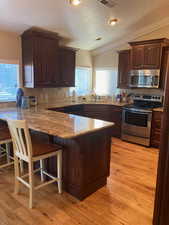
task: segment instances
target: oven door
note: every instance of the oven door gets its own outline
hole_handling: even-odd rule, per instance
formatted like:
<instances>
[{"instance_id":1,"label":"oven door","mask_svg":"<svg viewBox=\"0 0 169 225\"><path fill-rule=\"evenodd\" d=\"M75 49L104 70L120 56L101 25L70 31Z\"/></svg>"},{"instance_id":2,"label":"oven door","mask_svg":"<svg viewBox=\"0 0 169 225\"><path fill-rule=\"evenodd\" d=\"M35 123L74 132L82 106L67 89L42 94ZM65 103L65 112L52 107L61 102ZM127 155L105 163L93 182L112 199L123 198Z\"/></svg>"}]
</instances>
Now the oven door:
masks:
<instances>
[{"instance_id":1,"label":"oven door","mask_svg":"<svg viewBox=\"0 0 169 225\"><path fill-rule=\"evenodd\" d=\"M122 132L125 134L134 136L139 137L146 138L150 138L151 126L152 112L150 111L141 111L133 109L124 109L123 112Z\"/></svg>"}]
</instances>

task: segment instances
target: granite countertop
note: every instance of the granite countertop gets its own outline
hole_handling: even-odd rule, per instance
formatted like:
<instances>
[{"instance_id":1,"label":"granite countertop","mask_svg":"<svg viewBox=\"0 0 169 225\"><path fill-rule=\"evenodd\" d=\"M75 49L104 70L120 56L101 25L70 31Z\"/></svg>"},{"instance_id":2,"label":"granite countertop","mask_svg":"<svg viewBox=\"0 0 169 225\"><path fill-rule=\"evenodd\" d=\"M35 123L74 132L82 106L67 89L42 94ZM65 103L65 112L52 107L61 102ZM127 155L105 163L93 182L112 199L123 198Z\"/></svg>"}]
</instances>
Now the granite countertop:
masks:
<instances>
[{"instance_id":1,"label":"granite countertop","mask_svg":"<svg viewBox=\"0 0 169 225\"><path fill-rule=\"evenodd\" d=\"M9 108L1 108L0 111L0 119L5 120L13 119L22 120L26 120L29 128L38 131L63 138L70 138L74 137L108 127L110 127L114 125L114 123L104 121L75 115L51 111L46 109L46 106L51 107L57 107L65 105L65 104L65 103L56 104L57 103L54 104L40 105L36 107L32 107L29 109L19 109L15 107ZM69 104L66 103L66 105L71 105Z\"/></svg>"}]
</instances>

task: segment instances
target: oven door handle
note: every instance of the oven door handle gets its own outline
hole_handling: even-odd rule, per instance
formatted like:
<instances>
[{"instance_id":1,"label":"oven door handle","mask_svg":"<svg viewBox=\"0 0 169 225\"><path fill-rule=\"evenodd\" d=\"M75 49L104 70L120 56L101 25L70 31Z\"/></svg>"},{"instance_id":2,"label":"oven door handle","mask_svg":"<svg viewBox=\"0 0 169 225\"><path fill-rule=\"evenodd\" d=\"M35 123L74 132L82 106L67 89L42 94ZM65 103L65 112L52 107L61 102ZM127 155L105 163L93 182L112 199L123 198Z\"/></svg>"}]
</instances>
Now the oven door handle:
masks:
<instances>
[{"instance_id":1,"label":"oven door handle","mask_svg":"<svg viewBox=\"0 0 169 225\"><path fill-rule=\"evenodd\" d=\"M137 114L135 113L140 114L147 115L152 114L152 111L146 111L146 112L134 110L126 109L124 109L124 113L128 112L133 113Z\"/></svg>"}]
</instances>

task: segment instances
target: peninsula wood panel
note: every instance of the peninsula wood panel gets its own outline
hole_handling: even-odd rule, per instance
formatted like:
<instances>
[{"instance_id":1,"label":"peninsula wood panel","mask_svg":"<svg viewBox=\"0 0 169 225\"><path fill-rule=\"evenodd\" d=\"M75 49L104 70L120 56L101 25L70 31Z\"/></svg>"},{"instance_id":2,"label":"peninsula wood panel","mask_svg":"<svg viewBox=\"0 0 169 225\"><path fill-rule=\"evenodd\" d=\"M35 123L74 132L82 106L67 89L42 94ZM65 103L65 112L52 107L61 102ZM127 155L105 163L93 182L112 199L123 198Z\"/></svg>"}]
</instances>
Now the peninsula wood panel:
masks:
<instances>
[{"instance_id":1,"label":"peninsula wood panel","mask_svg":"<svg viewBox=\"0 0 169 225\"><path fill-rule=\"evenodd\" d=\"M93 132L83 135L77 137L72 139L64 139L56 137L52 138L54 142L64 147L63 152L63 185L65 190L72 195L81 200L85 198L103 186L107 184L107 178L110 173L110 152L111 146L110 127L102 130ZM47 165L47 169L51 174L56 174L56 159L54 158L48 161Z\"/></svg>"}]
</instances>

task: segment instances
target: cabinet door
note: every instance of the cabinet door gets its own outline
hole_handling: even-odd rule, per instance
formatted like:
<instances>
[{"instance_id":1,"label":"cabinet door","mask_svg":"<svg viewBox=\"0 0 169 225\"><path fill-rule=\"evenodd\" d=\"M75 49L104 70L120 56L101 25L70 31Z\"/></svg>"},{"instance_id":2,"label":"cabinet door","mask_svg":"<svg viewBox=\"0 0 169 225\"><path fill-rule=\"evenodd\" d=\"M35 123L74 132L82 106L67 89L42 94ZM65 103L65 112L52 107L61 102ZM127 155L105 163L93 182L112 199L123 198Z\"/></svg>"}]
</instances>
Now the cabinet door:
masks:
<instances>
[{"instance_id":1,"label":"cabinet door","mask_svg":"<svg viewBox=\"0 0 169 225\"><path fill-rule=\"evenodd\" d=\"M121 137L121 129L122 111L122 107L110 105L96 104L87 104L85 105L84 106L84 115L88 117L89 117L106 121L113 122L114 122L114 126L110 129L111 131L111 135L115 137Z\"/></svg>"},{"instance_id":2,"label":"cabinet door","mask_svg":"<svg viewBox=\"0 0 169 225\"><path fill-rule=\"evenodd\" d=\"M46 42L47 46L48 46L46 50L46 56L47 72L47 79L50 87L55 87L59 86L60 82L59 64L58 62L59 58L58 43L55 41L57 40L49 39Z\"/></svg>"},{"instance_id":3,"label":"cabinet door","mask_svg":"<svg viewBox=\"0 0 169 225\"><path fill-rule=\"evenodd\" d=\"M60 62L60 66L61 82L61 86L66 87L71 87L75 86L75 55L76 55L75 51L70 49L64 48L60 48L59 54Z\"/></svg>"},{"instance_id":4,"label":"cabinet door","mask_svg":"<svg viewBox=\"0 0 169 225\"><path fill-rule=\"evenodd\" d=\"M159 148L160 142L161 124L162 116L162 112L154 111L153 114L152 121L151 136L151 146L154 147Z\"/></svg>"},{"instance_id":5,"label":"cabinet door","mask_svg":"<svg viewBox=\"0 0 169 225\"><path fill-rule=\"evenodd\" d=\"M150 45L145 45L144 50L144 68L147 69L160 69L161 65L161 63L162 49L161 44L148 44Z\"/></svg>"},{"instance_id":6,"label":"cabinet door","mask_svg":"<svg viewBox=\"0 0 169 225\"><path fill-rule=\"evenodd\" d=\"M44 38L40 37L35 39L34 45L35 53L34 51L35 71L35 86L38 87L54 87L58 86L59 80L58 61L58 44L56 40L52 39Z\"/></svg>"},{"instance_id":7,"label":"cabinet door","mask_svg":"<svg viewBox=\"0 0 169 225\"><path fill-rule=\"evenodd\" d=\"M112 128L112 136L120 138L121 136L121 130L122 114L122 107L116 106L112 106L111 109L111 122L114 122L114 126Z\"/></svg>"},{"instance_id":8,"label":"cabinet door","mask_svg":"<svg viewBox=\"0 0 169 225\"><path fill-rule=\"evenodd\" d=\"M43 38L34 37L34 71L35 87L44 87L48 86L48 80L46 78L47 70L47 66L45 58L46 56L46 44L44 44L44 42Z\"/></svg>"},{"instance_id":9,"label":"cabinet door","mask_svg":"<svg viewBox=\"0 0 169 225\"><path fill-rule=\"evenodd\" d=\"M118 74L118 88L128 88L128 84L130 68L130 50L123 50L125 51L120 51L119 53L119 57Z\"/></svg>"},{"instance_id":10,"label":"cabinet door","mask_svg":"<svg viewBox=\"0 0 169 225\"><path fill-rule=\"evenodd\" d=\"M33 50L32 45L33 41L30 37L29 39L26 39L22 40L22 63L23 79L24 87L31 88L35 87L34 86L34 79L33 62Z\"/></svg>"},{"instance_id":11,"label":"cabinet door","mask_svg":"<svg viewBox=\"0 0 169 225\"><path fill-rule=\"evenodd\" d=\"M133 46L131 51L131 55L132 69L143 69L144 65L144 45L140 45L136 46Z\"/></svg>"}]
</instances>

